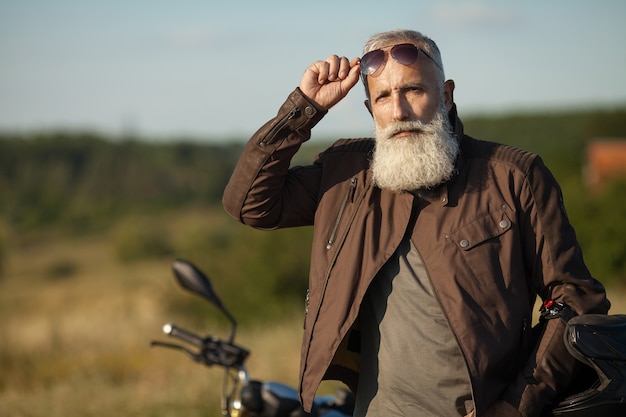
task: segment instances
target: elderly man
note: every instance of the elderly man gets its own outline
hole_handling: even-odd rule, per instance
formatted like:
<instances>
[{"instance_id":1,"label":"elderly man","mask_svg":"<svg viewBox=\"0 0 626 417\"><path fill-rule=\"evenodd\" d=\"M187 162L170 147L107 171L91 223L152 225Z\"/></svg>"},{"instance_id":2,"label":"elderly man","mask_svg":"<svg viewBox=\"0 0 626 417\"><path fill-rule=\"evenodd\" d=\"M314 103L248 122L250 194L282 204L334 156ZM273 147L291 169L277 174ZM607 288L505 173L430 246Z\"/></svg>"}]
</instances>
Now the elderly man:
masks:
<instances>
[{"instance_id":1,"label":"elderly man","mask_svg":"<svg viewBox=\"0 0 626 417\"><path fill-rule=\"evenodd\" d=\"M445 79L440 53L434 41L417 32L401 30L376 34L366 43L362 59L333 56L309 65L300 82L273 119L260 128L248 142L224 193L223 202L228 213L245 224L261 229L314 225L314 231L300 371L300 396L307 411L322 379L340 379L356 392L355 416L537 416L566 389L574 374L575 364L561 341L566 320L575 314L608 312L609 305L603 286L590 275L563 206L559 185L537 155L509 147L465 136L453 101L454 81ZM291 158L325 114L357 84L360 76L366 88L366 107L373 117L376 138L341 139L320 154L311 166L289 167ZM532 330L532 312L537 295L545 301L543 320Z\"/></svg>"}]
</instances>

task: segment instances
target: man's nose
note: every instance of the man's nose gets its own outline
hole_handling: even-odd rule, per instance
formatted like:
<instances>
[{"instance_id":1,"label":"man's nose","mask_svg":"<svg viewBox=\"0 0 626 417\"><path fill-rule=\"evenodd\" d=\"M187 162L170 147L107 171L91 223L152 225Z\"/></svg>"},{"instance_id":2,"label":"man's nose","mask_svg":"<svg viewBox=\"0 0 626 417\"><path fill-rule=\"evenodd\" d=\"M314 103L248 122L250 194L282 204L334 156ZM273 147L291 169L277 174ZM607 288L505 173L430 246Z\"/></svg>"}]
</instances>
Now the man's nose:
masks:
<instances>
[{"instance_id":1,"label":"man's nose","mask_svg":"<svg viewBox=\"0 0 626 417\"><path fill-rule=\"evenodd\" d=\"M405 97L401 94L394 94L392 102L392 118L396 121L400 121L407 120L410 116L411 109L409 104Z\"/></svg>"}]
</instances>

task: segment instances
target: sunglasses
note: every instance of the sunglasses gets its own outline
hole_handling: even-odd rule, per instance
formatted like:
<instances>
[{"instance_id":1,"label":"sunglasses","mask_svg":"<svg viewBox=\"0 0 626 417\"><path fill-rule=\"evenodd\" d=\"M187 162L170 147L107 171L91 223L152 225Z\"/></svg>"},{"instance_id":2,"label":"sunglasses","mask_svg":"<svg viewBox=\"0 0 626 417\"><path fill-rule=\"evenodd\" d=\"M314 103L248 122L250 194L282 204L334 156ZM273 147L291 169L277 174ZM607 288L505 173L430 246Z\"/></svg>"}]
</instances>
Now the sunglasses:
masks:
<instances>
[{"instance_id":1,"label":"sunglasses","mask_svg":"<svg viewBox=\"0 0 626 417\"><path fill-rule=\"evenodd\" d=\"M433 61L438 68L443 69L432 56L422 49L410 43L405 43L403 44L397 44L390 49L389 53L394 60L403 65L411 65L416 62L420 52ZM369 75L375 77L379 75L380 71L384 66L386 59L386 52L382 49L377 49L367 53L361 58L360 65L360 70L362 75L365 76Z\"/></svg>"}]
</instances>

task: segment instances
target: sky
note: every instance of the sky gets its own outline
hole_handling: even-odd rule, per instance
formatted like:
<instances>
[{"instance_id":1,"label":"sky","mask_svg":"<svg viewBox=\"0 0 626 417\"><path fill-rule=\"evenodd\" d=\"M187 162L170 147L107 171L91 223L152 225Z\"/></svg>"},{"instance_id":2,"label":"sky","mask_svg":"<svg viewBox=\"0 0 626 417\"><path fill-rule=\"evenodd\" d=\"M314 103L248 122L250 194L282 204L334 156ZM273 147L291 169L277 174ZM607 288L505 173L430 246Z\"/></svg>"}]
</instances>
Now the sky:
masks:
<instances>
[{"instance_id":1,"label":"sky","mask_svg":"<svg viewBox=\"0 0 626 417\"><path fill-rule=\"evenodd\" d=\"M360 55L364 41L375 32L401 28L415 29L434 39L441 49L447 78L456 80L455 100L461 116L521 111L534 112L595 107L608 108L626 107L626 0L443 0L435 1L413 0L319 0L311 2L294 0L176 0L0 0L0 131L38 131L50 129L92 131L115 136L133 135L154 140L185 138L213 141L247 138L274 115L289 93L296 87L307 65L335 54L352 58ZM364 90L359 84L315 128L314 135L359 136L372 134L373 123L363 104Z\"/></svg>"}]
</instances>

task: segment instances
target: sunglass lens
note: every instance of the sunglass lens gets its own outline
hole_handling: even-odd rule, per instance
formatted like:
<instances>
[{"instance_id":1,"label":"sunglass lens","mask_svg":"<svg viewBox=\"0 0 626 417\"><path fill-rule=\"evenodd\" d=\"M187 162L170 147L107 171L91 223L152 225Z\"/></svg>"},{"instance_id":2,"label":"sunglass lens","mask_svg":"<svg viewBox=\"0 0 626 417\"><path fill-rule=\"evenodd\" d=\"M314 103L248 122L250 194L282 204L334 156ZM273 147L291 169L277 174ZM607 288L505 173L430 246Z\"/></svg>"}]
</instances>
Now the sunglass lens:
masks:
<instances>
[{"instance_id":1,"label":"sunglass lens","mask_svg":"<svg viewBox=\"0 0 626 417\"><path fill-rule=\"evenodd\" d=\"M361 73L365 75L369 75L374 73L380 67L384 60L384 51L380 49L369 52L362 57L360 64Z\"/></svg>"},{"instance_id":2,"label":"sunglass lens","mask_svg":"<svg viewBox=\"0 0 626 417\"><path fill-rule=\"evenodd\" d=\"M393 58L398 62L404 65L410 65L416 62L418 54L419 49L415 45L411 44L401 44L393 47L390 52Z\"/></svg>"}]
</instances>

